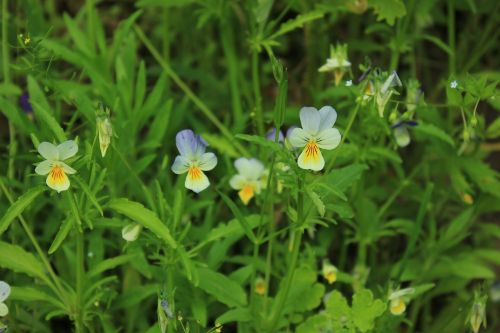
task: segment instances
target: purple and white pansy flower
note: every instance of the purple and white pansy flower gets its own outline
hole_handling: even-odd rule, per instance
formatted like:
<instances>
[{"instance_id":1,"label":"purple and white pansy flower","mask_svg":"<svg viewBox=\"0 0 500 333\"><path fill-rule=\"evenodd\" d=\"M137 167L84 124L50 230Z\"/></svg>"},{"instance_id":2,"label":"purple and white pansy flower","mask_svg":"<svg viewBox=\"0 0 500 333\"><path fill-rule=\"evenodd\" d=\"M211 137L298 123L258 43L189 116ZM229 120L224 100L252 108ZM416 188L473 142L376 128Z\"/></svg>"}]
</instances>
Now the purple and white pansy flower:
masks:
<instances>
[{"instance_id":1,"label":"purple and white pansy flower","mask_svg":"<svg viewBox=\"0 0 500 333\"><path fill-rule=\"evenodd\" d=\"M177 133L176 138L176 145L180 154L176 157L171 169L175 174L183 174L187 172L187 176L185 182L185 187L196 193L199 193L208 187L210 183L204 172L214 169L217 164L217 156L213 153L206 153L205 151L208 144L200 135L196 135L192 130L186 129Z\"/></svg>"},{"instance_id":2,"label":"purple and white pansy flower","mask_svg":"<svg viewBox=\"0 0 500 333\"><path fill-rule=\"evenodd\" d=\"M300 117L302 128L294 128L288 139L291 145L298 148L304 148L298 159L298 166L303 169L307 169L315 171L319 171L323 169L325 162L320 149L332 150L338 146L341 140L341 135L338 129L333 127L337 117L336 111L330 106L324 106L319 111L313 107L303 107L300 111Z\"/></svg>"}]
</instances>

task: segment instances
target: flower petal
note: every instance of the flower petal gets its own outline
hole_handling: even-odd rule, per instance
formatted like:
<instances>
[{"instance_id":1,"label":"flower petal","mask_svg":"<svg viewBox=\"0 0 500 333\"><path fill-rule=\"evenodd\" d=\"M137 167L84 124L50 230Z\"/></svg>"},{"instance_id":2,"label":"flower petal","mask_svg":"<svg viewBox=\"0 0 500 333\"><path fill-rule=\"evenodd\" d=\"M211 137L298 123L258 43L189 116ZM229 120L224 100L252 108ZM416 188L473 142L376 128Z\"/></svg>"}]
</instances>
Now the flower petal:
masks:
<instances>
[{"instance_id":1,"label":"flower petal","mask_svg":"<svg viewBox=\"0 0 500 333\"><path fill-rule=\"evenodd\" d=\"M0 317L3 317L8 315L9 311L7 305L3 303L0 303Z\"/></svg>"},{"instance_id":2,"label":"flower petal","mask_svg":"<svg viewBox=\"0 0 500 333\"><path fill-rule=\"evenodd\" d=\"M68 189L70 185L70 182L62 167L58 166L54 166L47 177L46 182L47 185L58 192L64 191Z\"/></svg>"},{"instance_id":3,"label":"flower petal","mask_svg":"<svg viewBox=\"0 0 500 333\"><path fill-rule=\"evenodd\" d=\"M196 193L198 193L202 191L208 187L210 183L203 171L196 167L192 167L188 169L188 174L186 178L185 185L186 188L191 190Z\"/></svg>"},{"instance_id":4,"label":"flower petal","mask_svg":"<svg viewBox=\"0 0 500 333\"><path fill-rule=\"evenodd\" d=\"M191 163L190 162L187 157L180 155L178 155L175 159L173 164L171 168L172 171L177 174L182 174L187 172Z\"/></svg>"},{"instance_id":5,"label":"flower petal","mask_svg":"<svg viewBox=\"0 0 500 333\"><path fill-rule=\"evenodd\" d=\"M314 143L309 143L304 149L300 155L298 159L298 166L303 169L309 170L318 171L322 170L325 164L324 159L318 146Z\"/></svg>"},{"instance_id":6,"label":"flower petal","mask_svg":"<svg viewBox=\"0 0 500 333\"><path fill-rule=\"evenodd\" d=\"M59 163L63 169L66 174L73 174L77 173L77 171L65 163L61 162L59 162Z\"/></svg>"},{"instance_id":7,"label":"flower petal","mask_svg":"<svg viewBox=\"0 0 500 333\"><path fill-rule=\"evenodd\" d=\"M53 161L49 160L45 160L41 162L36 166L35 171L38 175L44 175L48 174L51 170L54 163Z\"/></svg>"},{"instance_id":8,"label":"flower petal","mask_svg":"<svg viewBox=\"0 0 500 333\"><path fill-rule=\"evenodd\" d=\"M309 140L311 136L304 130L301 128L294 128L290 133L287 138L289 142L293 147L297 147L300 148L305 146Z\"/></svg>"},{"instance_id":9,"label":"flower petal","mask_svg":"<svg viewBox=\"0 0 500 333\"><path fill-rule=\"evenodd\" d=\"M217 158L215 154L210 152L211 153L204 153L201 157L199 163L200 170L207 171L214 169L217 164Z\"/></svg>"},{"instance_id":10,"label":"flower petal","mask_svg":"<svg viewBox=\"0 0 500 333\"><path fill-rule=\"evenodd\" d=\"M401 126L394 129L394 136L397 144L401 147L405 147L409 145L410 141L411 141L409 132L406 126Z\"/></svg>"},{"instance_id":11,"label":"flower petal","mask_svg":"<svg viewBox=\"0 0 500 333\"><path fill-rule=\"evenodd\" d=\"M41 142L38 147L38 151L41 156L47 160L58 160L59 158L59 152L56 146L51 143L47 142Z\"/></svg>"},{"instance_id":12,"label":"flower petal","mask_svg":"<svg viewBox=\"0 0 500 333\"><path fill-rule=\"evenodd\" d=\"M57 149L59 153L59 160L61 160L62 161L74 156L78 151L78 146L75 141L71 140L69 140L64 142L57 146Z\"/></svg>"},{"instance_id":13,"label":"flower petal","mask_svg":"<svg viewBox=\"0 0 500 333\"><path fill-rule=\"evenodd\" d=\"M337 113L333 107L329 106L324 106L319 110L320 118L320 124L319 129L320 133L323 130L333 127L334 124L337 118Z\"/></svg>"},{"instance_id":14,"label":"flower petal","mask_svg":"<svg viewBox=\"0 0 500 333\"><path fill-rule=\"evenodd\" d=\"M0 303L4 301L9 297L11 290L10 285L3 281L0 281Z\"/></svg>"},{"instance_id":15,"label":"flower petal","mask_svg":"<svg viewBox=\"0 0 500 333\"><path fill-rule=\"evenodd\" d=\"M238 194L244 205L247 205L249 202L254 196L254 188L250 184L246 184L238 193Z\"/></svg>"},{"instance_id":16,"label":"flower petal","mask_svg":"<svg viewBox=\"0 0 500 333\"><path fill-rule=\"evenodd\" d=\"M318 131L320 123L320 115L317 109L313 107L303 107L300 111L300 117L302 128L307 132L311 134L316 134Z\"/></svg>"},{"instance_id":17,"label":"flower petal","mask_svg":"<svg viewBox=\"0 0 500 333\"><path fill-rule=\"evenodd\" d=\"M238 158L234 164L239 173L247 179L250 180L256 180L261 177L264 170L264 165L257 159L253 158L249 159L245 158Z\"/></svg>"},{"instance_id":18,"label":"flower petal","mask_svg":"<svg viewBox=\"0 0 500 333\"><path fill-rule=\"evenodd\" d=\"M189 129L179 131L176 136L176 145L178 149L180 154L184 156L191 157L193 156L196 149L197 144L197 140L193 131Z\"/></svg>"},{"instance_id":19,"label":"flower petal","mask_svg":"<svg viewBox=\"0 0 500 333\"><path fill-rule=\"evenodd\" d=\"M336 148L339 144L341 140L341 135L338 129L336 128L329 128L320 132L317 137L317 144L321 149L325 149L330 150Z\"/></svg>"},{"instance_id":20,"label":"flower petal","mask_svg":"<svg viewBox=\"0 0 500 333\"><path fill-rule=\"evenodd\" d=\"M247 182L247 181L246 177L245 177L240 174L239 174L232 176L232 177L229 182L231 188L237 190L239 190L243 188L243 187Z\"/></svg>"}]
</instances>

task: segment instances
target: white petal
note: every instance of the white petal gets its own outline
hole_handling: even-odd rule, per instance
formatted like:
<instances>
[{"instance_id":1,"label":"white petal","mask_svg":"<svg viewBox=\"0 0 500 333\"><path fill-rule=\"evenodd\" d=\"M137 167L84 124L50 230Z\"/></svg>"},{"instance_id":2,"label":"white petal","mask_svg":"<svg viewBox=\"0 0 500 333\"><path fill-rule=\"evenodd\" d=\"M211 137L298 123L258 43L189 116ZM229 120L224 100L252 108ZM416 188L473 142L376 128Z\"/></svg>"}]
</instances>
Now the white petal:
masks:
<instances>
[{"instance_id":1,"label":"white petal","mask_svg":"<svg viewBox=\"0 0 500 333\"><path fill-rule=\"evenodd\" d=\"M214 169L217 164L217 158L215 154L213 153L204 153L201 157L199 163L200 170L207 171Z\"/></svg>"},{"instance_id":2,"label":"white petal","mask_svg":"<svg viewBox=\"0 0 500 333\"><path fill-rule=\"evenodd\" d=\"M59 160L59 152L56 146L48 142L41 142L38 147L38 151L42 157L46 159L47 160Z\"/></svg>"},{"instance_id":3,"label":"white petal","mask_svg":"<svg viewBox=\"0 0 500 333\"><path fill-rule=\"evenodd\" d=\"M333 127L334 124L337 118L337 112L330 106L324 106L319 110L320 118L320 122L319 131Z\"/></svg>"},{"instance_id":4,"label":"white petal","mask_svg":"<svg viewBox=\"0 0 500 333\"><path fill-rule=\"evenodd\" d=\"M61 162L59 162L59 163L62 167L65 173L68 174L73 174L77 173L77 171L65 163Z\"/></svg>"},{"instance_id":5,"label":"white petal","mask_svg":"<svg viewBox=\"0 0 500 333\"><path fill-rule=\"evenodd\" d=\"M3 281L0 281L0 303L4 301L9 297L11 290L10 285Z\"/></svg>"},{"instance_id":6,"label":"white petal","mask_svg":"<svg viewBox=\"0 0 500 333\"><path fill-rule=\"evenodd\" d=\"M243 176L240 174L236 174L238 175L235 175L231 178L229 183L231 188L237 190L238 190L242 189L245 184L247 183L247 179Z\"/></svg>"},{"instance_id":7,"label":"white petal","mask_svg":"<svg viewBox=\"0 0 500 333\"><path fill-rule=\"evenodd\" d=\"M129 242L133 242L133 241L137 240L141 230L142 230L142 226L140 224L136 223L132 223L127 225L122 229L122 238Z\"/></svg>"},{"instance_id":8,"label":"white petal","mask_svg":"<svg viewBox=\"0 0 500 333\"><path fill-rule=\"evenodd\" d=\"M191 163L187 157L180 155L178 155L175 159L173 164L171 168L172 171L177 174L182 174L187 172Z\"/></svg>"},{"instance_id":9,"label":"white petal","mask_svg":"<svg viewBox=\"0 0 500 333\"><path fill-rule=\"evenodd\" d=\"M197 168L191 168L188 172L188 174L186 178L185 185L186 188L191 190L196 193L198 193L202 191L208 187L210 183L204 172Z\"/></svg>"},{"instance_id":10,"label":"white petal","mask_svg":"<svg viewBox=\"0 0 500 333\"><path fill-rule=\"evenodd\" d=\"M254 158L249 159L245 158L239 158L234 163L237 170L239 174L240 174L247 179L252 180L258 179L261 175L264 170L264 165L258 160Z\"/></svg>"},{"instance_id":11,"label":"white petal","mask_svg":"<svg viewBox=\"0 0 500 333\"><path fill-rule=\"evenodd\" d=\"M319 148L324 149L330 150L336 148L339 144L341 140L341 135L338 129L336 128L329 128L320 132L317 137L317 143L319 147Z\"/></svg>"},{"instance_id":12,"label":"white petal","mask_svg":"<svg viewBox=\"0 0 500 333\"><path fill-rule=\"evenodd\" d=\"M74 156L78 151L78 146L75 141L71 140L69 140L64 142L57 146L57 149L59 153L59 160L61 160L62 161Z\"/></svg>"},{"instance_id":13,"label":"white petal","mask_svg":"<svg viewBox=\"0 0 500 333\"><path fill-rule=\"evenodd\" d=\"M308 154L307 151L307 146L302 152L299 157L298 160L298 166L303 169L309 170L318 171L322 170L325 164L325 162L320 150L318 149L316 154Z\"/></svg>"},{"instance_id":14,"label":"white petal","mask_svg":"<svg viewBox=\"0 0 500 333\"><path fill-rule=\"evenodd\" d=\"M302 128L307 132L311 134L316 134L318 131L320 123L320 115L317 109L313 107L303 107L300 111L300 117Z\"/></svg>"},{"instance_id":15,"label":"white petal","mask_svg":"<svg viewBox=\"0 0 500 333\"><path fill-rule=\"evenodd\" d=\"M410 135L408 130L405 126L401 126L394 129L394 134L396 142L400 147L407 147L410 142Z\"/></svg>"},{"instance_id":16,"label":"white petal","mask_svg":"<svg viewBox=\"0 0 500 333\"><path fill-rule=\"evenodd\" d=\"M294 128L290 134L287 138L290 144L294 147L298 147L300 148L305 146L309 140L310 136L306 131L301 128Z\"/></svg>"},{"instance_id":17,"label":"white petal","mask_svg":"<svg viewBox=\"0 0 500 333\"><path fill-rule=\"evenodd\" d=\"M9 311L7 305L3 303L0 303L0 317L4 317L4 316L8 315Z\"/></svg>"},{"instance_id":18,"label":"white petal","mask_svg":"<svg viewBox=\"0 0 500 333\"><path fill-rule=\"evenodd\" d=\"M55 162L48 160L46 160L41 162L36 166L35 171L38 175L45 175L49 173L54 163Z\"/></svg>"}]
</instances>

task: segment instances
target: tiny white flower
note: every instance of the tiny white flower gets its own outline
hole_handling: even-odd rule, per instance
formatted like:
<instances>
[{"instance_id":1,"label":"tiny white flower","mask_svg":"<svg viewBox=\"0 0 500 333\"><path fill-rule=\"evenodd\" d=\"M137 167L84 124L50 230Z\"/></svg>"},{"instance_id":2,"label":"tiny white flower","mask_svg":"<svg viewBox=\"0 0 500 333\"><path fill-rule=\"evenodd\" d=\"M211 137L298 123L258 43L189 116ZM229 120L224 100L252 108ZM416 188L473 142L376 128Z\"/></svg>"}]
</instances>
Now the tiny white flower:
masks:
<instances>
[{"instance_id":1,"label":"tiny white flower","mask_svg":"<svg viewBox=\"0 0 500 333\"><path fill-rule=\"evenodd\" d=\"M217 157L212 153L206 153L205 151L208 144L199 135L195 135L192 130L187 129L177 133L176 138L176 144L180 154L176 158L171 168L174 173L179 174L188 173L185 182L185 187L197 193L201 192L208 187L210 183L203 171L209 171L215 168L217 164Z\"/></svg>"},{"instance_id":2,"label":"tiny white flower","mask_svg":"<svg viewBox=\"0 0 500 333\"><path fill-rule=\"evenodd\" d=\"M347 87L353 86L351 85L353 84L352 80L347 80L345 84Z\"/></svg>"},{"instance_id":3,"label":"tiny white flower","mask_svg":"<svg viewBox=\"0 0 500 333\"><path fill-rule=\"evenodd\" d=\"M8 316L9 310L7 306L4 302L9 296L11 291L10 285L3 281L0 281L0 317Z\"/></svg>"},{"instance_id":4,"label":"tiny white flower","mask_svg":"<svg viewBox=\"0 0 500 333\"><path fill-rule=\"evenodd\" d=\"M48 142L43 142L39 144L38 149L39 154L46 159L36 166L35 172L40 175L47 175L46 184L51 188L59 192L69 189L70 181L66 174L75 174L77 171L62 161L64 161L74 156L78 151L78 147L75 141L71 140L68 140L56 146Z\"/></svg>"},{"instance_id":5,"label":"tiny white flower","mask_svg":"<svg viewBox=\"0 0 500 333\"><path fill-rule=\"evenodd\" d=\"M455 80L450 83L450 88L455 89L457 88L458 84L459 83Z\"/></svg>"},{"instance_id":6,"label":"tiny white flower","mask_svg":"<svg viewBox=\"0 0 500 333\"><path fill-rule=\"evenodd\" d=\"M239 190L238 194L240 198L245 205L257 194L259 194L264 186L262 178L265 177L264 165L258 160L254 158L249 159L245 158L238 158L234 164L239 174L234 175L230 180L230 185L234 190Z\"/></svg>"},{"instance_id":7,"label":"tiny white flower","mask_svg":"<svg viewBox=\"0 0 500 333\"><path fill-rule=\"evenodd\" d=\"M323 169L325 162L320 150L321 149L331 150L335 148L339 145L341 139L341 135L338 129L333 127L337 117L336 111L331 106L324 106L319 111L313 107L303 107L300 111L300 117L302 128L295 128L291 133L289 139L291 145L300 148L304 148L298 159L298 166L303 169L307 169L315 171L319 171Z\"/></svg>"}]
</instances>

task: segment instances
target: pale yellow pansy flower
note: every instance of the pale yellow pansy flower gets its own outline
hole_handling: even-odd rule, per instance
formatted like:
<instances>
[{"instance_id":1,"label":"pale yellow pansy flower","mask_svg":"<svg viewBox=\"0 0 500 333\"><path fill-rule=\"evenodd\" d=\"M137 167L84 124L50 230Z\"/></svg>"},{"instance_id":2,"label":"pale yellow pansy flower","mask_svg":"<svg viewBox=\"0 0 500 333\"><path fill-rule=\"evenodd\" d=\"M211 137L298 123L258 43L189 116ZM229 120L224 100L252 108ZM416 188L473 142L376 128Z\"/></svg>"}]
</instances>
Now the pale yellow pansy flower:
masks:
<instances>
[{"instance_id":1,"label":"pale yellow pansy flower","mask_svg":"<svg viewBox=\"0 0 500 333\"><path fill-rule=\"evenodd\" d=\"M67 175L70 174L75 174L77 171L66 164L64 161L76 155L78 151L78 146L74 140L68 140L56 146L48 142L43 142L39 144L38 149L39 154L45 159L36 166L35 172L39 175L47 175L46 184L51 188L59 192L67 190L70 185L70 181Z\"/></svg>"}]
</instances>

